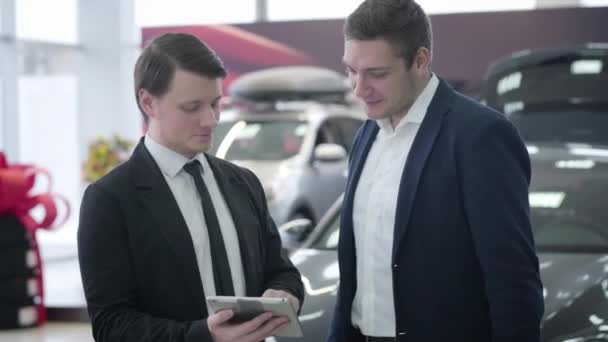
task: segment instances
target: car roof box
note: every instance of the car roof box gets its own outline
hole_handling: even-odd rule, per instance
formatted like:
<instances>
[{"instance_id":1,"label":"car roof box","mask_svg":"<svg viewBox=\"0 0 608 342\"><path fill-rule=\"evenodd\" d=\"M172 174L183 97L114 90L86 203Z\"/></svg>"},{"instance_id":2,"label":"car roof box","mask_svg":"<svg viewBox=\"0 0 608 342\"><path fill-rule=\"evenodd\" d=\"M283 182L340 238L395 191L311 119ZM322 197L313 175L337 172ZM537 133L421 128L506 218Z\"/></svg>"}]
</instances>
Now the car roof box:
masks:
<instances>
[{"instance_id":1,"label":"car roof box","mask_svg":"<svg viewBox=\"0 0 608 342\"><path fill-rule=\"evenodd\" d=\"M270 102L291 101L344 102L347 94L350 90L347 80L344 76L333 70L314 66L287 66L264 69L244 74L232 82L228 89L229 95L235 99L242 99L250 101Z\"/></svg>"}]
</instances>

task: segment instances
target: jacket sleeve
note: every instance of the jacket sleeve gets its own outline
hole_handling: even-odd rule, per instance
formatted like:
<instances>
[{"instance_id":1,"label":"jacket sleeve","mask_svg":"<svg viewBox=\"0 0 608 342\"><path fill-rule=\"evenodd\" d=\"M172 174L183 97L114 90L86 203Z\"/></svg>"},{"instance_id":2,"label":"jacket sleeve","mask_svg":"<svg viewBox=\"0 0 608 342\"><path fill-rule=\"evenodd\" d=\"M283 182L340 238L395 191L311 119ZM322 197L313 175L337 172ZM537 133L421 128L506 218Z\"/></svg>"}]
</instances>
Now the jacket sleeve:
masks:
<instances>
[{"instance_id":1,"label":"jacket sleeve","mask_svg":"<svg viewBox=\"0 0 608 342\"><path fill-rule=\"evenodd\" d=\"M249 170L245 169L247 176L248 182L255 200L257 210L259 211L258 216L262 220L261 224L265 238L265 253L263 261L264 263L264 289L273 289L284 290L294 295L300 301L300 311L304 300L304 289L300 273L290 260L282 247L281 238L277 228L268 210L265 193L259 179Z\"/></svg>"},{"instance_id":2,"label":"jacket sleeve","mask_svg":"<svg viewBox=\"0 0 608 342\"><path fill-rule=\"evenodd\" d=\"M506 119L498 118L469 136L461 153L460 171L463 179L462 188L465 209L485 283L485 288L490 311L493 341L498 342L520 341L525 342L538 342L540 338L540 322L543 312L542 284L540 279L538 259L536 255L529 214L528 188L530 180L530 161L526 148L516 130Z\"/></svg>"},{"instance_id":3,"label":"jacket sleeve","mask_svg":"<svg viewBox=\"0 0 608 342\"><path fill-rule=\"evenodd\" d=\"M144 342L162 341L167 342L212 341L207 325L206 320L180 322L151 316L136 309L136 289L135 272L130 257L130 247L123 214L120 208L118 200L96 183L87 188L82 201L78 234L78 251L81 274L94 336L97 342L139 341Z\"/></svg>"}]
</instances>

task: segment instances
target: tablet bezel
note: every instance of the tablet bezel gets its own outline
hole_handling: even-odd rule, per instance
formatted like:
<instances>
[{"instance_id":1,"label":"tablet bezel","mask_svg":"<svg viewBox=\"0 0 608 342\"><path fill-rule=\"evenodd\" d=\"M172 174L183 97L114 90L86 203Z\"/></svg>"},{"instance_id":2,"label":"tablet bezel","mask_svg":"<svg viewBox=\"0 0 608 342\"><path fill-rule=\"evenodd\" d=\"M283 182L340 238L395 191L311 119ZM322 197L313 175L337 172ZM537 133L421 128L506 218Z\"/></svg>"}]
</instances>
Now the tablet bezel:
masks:
<instances>
[{"instance_id":1,"label":"tablet bezel","mask_svg":"<svg viewBox=\"0 0 608 342\"><path fill-rule=\"evenodd\" d=\"M262 307L266 311L272 312L278 316L286 316L291 321L287 325L276 332L275 336L284 337L303 337L303 333L297 314L287 298L273 297L261 297L227 296L207 296L206 300L208 306L211 310L211 313L215 313L221 310L228 309L234 310L236 315L240 310L239 301L246 301L254 302Z\"/></svg>"}]
</instances>

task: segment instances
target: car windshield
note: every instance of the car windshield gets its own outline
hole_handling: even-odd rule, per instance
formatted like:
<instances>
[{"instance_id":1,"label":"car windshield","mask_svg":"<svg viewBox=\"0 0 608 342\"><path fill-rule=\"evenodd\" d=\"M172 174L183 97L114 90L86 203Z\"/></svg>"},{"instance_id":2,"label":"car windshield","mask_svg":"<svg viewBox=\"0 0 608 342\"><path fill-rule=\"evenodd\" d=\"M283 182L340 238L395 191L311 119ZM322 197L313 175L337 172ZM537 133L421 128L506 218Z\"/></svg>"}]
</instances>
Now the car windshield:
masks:
<instances>
[{"instance_id":1,"label":"car windshield","mask_svg":"<svg viewBox=\"0 0 608 342\"><path fill-rule=\"evenodd\" d=\"M532 167L533 173L529 196L531 212L531 221L537 249L542 252L603 253L608 252L608 177L608 148L588 147L574 145L570 150L570 158L555 158L548 156L556 150L546 152L546 156L535 156ZM340 217L340 211L337 211L324 227L317 227L323 230L310 246L316 249L337 249ZM603 155L604 162L589 157Z\"/></svg>"},{"instance_id":2,"label":"car windshield","mask_svg":"<svg viewBox=\"0 0 608 342\"><path fill-rule=\"evenodd\" d=\"M291 157L299 153L308 127L307 122L296 120L236 120L220 122L215 132L213 148L209 152L227 160L283 160Z\"/></svg>"},{"instance_id":3,"label":"car windshield","mask_svg":"<svg viewBox=\"0 0 608 342\"><path fill-rule=\"evenodd\" d=\"M552 111L547 111L543 112L522 112L510 114L509 118L518 129L523 139L529 142L576 142L608 145L608 130L601 127L608 127L608 111L566 111L562 112Z\"/></svg>"}]
</instances>

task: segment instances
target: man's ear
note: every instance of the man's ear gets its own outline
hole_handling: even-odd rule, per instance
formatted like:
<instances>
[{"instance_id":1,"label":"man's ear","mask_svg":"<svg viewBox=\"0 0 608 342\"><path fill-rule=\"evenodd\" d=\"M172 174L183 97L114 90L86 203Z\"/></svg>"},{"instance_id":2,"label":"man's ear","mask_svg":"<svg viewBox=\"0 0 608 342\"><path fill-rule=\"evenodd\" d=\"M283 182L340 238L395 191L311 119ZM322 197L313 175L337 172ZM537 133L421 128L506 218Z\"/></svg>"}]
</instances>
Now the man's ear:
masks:
<instances>
[{"instance_id":1,"label":"man's ear","mask_svg":"<svg viewBox=\"0 0 608 342\"><path fill-rule=\"evenodd\" d=\"M139 105L144 113L149 119L155 117L155 111L154 109L156 97L149 92L145 89L142 88L138 90L138 101Z\"/></svg>"},{"instance_id":2,"label":"man's ear","mask_svg":"<svg viewBox=\"0 0 608 342\"><path fill-rule=\"evenodd\" d=\"M430 68L431 58L431 52L425 47L420 47L414 57L413 66L418 70L423 70L425 71Z\"/></svg>"}]
</instances>

